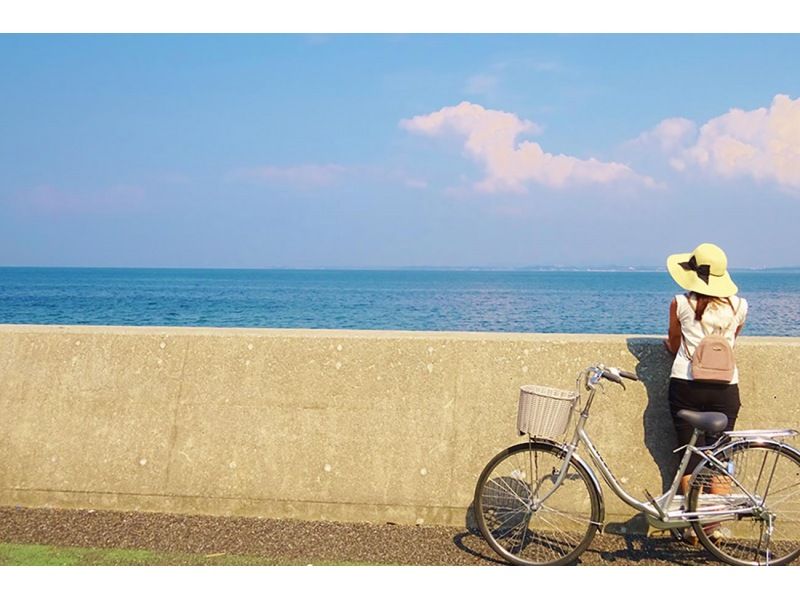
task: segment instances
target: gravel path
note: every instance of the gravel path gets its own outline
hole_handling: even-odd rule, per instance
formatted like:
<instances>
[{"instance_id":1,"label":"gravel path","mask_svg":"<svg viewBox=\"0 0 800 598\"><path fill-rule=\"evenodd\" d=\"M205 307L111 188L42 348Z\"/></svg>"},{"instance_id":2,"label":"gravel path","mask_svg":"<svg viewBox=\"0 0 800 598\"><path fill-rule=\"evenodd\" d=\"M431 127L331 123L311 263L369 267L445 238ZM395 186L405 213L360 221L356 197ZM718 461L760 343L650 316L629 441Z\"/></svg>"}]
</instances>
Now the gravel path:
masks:
<instances>
[{"instance_id":1,"label":"gravel path","mask_svg":"<svg viewBox=\"0 0 800 598\"><path fill-rule=\"evenodd\" d=\"M280 563L348 563L414 565L493 565L502 563L477 533L466 529L431 526L407 526L384 524L314 522L236 517L191 516L159 513L16 508L0 507L0 543L12 543L107 548L123 548L195 554L226 554L262 556ZM579 562L584 565L702 565L718 563L701 548L693 548L663 537L623 536L606 533L596 537Z\"/></svg>"}]
</instances>

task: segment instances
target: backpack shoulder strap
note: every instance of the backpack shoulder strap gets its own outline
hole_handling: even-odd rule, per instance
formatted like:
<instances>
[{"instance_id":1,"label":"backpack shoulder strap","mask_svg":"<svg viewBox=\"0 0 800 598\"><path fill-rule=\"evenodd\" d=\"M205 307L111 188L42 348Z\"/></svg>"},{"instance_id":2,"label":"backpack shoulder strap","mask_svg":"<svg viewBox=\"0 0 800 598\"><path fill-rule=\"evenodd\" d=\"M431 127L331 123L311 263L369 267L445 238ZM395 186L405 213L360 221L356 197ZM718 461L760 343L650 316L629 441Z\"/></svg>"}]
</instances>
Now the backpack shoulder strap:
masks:
<instances>
[{"instance_id":1,"label":"backpack shoulder strap","mask_svg":"<svg viewBox=\"0 0 800 598\"><path fill-rule=\"evenodd\" d=\"M729 330L737 325L738 321L737 315L742 302L741 298L737 298L737 302L735 308L732 301L729 297L727 302L733 311L733 317L730 324L724 329L724 333L727 333Z\"/></svg>"},{"instance_id":2,"label":"backpack shoulder strap","mask_svg":"<svg viewBox=\"0 0 800 598\"><path fill-rule=\"evenodd\" d=\"M689 350L687 341L682 327L681 330L681 343L688 358L691 362L692 356ZM685 293L682 295L686 302L689 308L693 310L694 309L692 305L690 297L690 293Z\"/></svg>"}]
</instances>

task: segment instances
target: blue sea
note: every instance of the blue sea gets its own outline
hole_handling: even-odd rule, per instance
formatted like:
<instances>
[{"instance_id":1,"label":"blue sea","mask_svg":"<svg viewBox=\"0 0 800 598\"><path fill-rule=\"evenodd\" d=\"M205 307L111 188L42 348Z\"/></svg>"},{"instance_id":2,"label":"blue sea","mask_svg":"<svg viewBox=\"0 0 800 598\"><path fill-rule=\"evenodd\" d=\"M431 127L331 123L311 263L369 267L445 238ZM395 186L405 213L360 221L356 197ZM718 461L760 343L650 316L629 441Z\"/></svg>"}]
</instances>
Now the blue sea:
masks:
<instances>
[{"instance_id":1,"label":"blue sea","mask_svg":"<svg viewBox=\"0 0 800 598\"><path fill-rule=\"evenodd\" d=\"M668 318L668 303L679 290L666 272L621 271L601 272L565 271L346 270L291 270L52 268L0 267L0 323L297 328L652 334L665 334ZM764 336L800 336L800 271L742 271L731 273L751 307L744 334Z\"/></svg>"}]
</instances>

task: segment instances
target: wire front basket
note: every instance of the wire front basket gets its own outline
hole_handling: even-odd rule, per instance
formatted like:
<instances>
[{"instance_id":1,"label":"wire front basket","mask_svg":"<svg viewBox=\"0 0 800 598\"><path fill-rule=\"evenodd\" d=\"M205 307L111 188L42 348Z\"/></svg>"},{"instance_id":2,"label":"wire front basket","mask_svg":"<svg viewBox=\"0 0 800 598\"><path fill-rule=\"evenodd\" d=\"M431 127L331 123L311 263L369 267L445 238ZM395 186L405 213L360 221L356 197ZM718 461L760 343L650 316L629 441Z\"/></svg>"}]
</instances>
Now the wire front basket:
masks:
<instances>
[{"instance_id":1,"label":"wire front basket","mask_svg":"<svg viewBox=\"0 0 800 598\"><path fill-rule=\"evenodd\" d=\"M535 385L526 385L521 387L517 418L517 428L520 435L528 434L530 436L548 438L556 438L562 435L567 429L573 408L580 395L575 391L570 391Z\"/></svg>"}]
</instances>

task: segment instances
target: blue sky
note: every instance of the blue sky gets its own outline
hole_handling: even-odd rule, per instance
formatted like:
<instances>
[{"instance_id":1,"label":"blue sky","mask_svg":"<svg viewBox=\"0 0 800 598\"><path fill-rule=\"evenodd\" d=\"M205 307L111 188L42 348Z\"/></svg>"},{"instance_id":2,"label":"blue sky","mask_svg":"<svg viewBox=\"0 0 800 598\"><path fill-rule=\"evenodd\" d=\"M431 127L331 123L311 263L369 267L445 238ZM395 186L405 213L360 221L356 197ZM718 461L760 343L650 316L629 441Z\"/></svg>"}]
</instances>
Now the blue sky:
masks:
<instances>
[{"instance_id":1,"label":"blue sky","mask_svg":"<svg viewBox=\"0 0 800 598\"><path fill-rule=\"evenodd\" d=\"M800 37L772 35L407 35L48 36L0 35L0 265L207 267L337 267L599 265L660 266L668 253L688 251L701 242L715 242L727 249L732 267L800 266L800 77Z\"/></svg>"}]
</instances>

